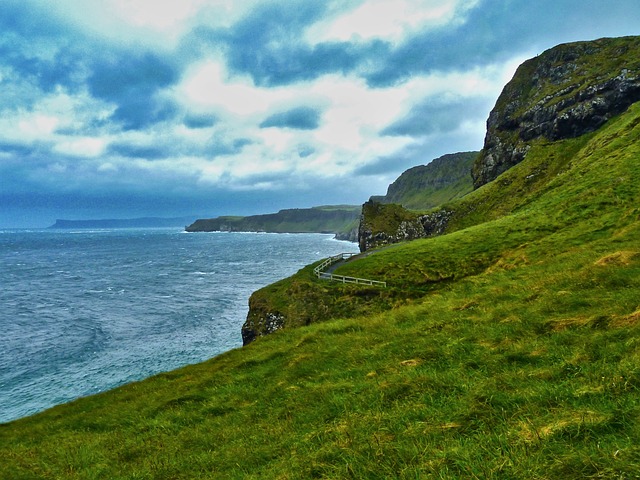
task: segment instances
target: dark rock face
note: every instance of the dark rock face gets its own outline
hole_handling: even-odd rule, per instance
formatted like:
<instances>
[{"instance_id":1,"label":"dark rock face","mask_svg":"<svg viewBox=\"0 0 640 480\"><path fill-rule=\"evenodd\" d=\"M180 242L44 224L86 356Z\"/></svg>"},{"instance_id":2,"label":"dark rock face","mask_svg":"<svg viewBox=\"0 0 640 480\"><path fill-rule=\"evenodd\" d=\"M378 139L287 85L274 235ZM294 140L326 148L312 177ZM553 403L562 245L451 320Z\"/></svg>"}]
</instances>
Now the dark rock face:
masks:
<instances>
[{"instance_id":1,"label":"dark rock face","mask_svg":"<svg viewBox=\"0 0 640 480\"><path fill-rule=\"evenodd\" d=\"M359 228L355 227L353 228L347 232L337 233L335 234L335 238L336 240L347 241L351 242L356 243L358 242L358 238Z\"/></svg>"},{"instance_id":2,"label":"dark rock face","mask_svg":"<svg viewBox=\"0 0 640 480\"><path fill-rule=\"evenodd\" d=\"M257 338L274 332L280 329L284 326L285 320L284 316L279 313L268 312L264 312L254 307L254 310L250 309L247 319L243 325L241 331L243 346L247 345Z\"/></svg>"},{"instance_id":3,"label":"dark rock face","mask_svg":"<svg viewBox=\"0 0 640 480\"><path fill-rule=\"evenodd\" d=\"M484 185L524 159L529 149L528 143L541 137L551 141L577 137L596 130L612 117L623 112L632 104L640 100L640 36L561 45L545 52L539 56L524 63L519 67L514 77L505 87L487 121L487 131L482 155L476 160L472 173L475 189Z\"/></svg>"},{"instance_id":4,"label":"dark rock face","mask_svg":"<svg viewBox=\"0 0 640 480\"><path fill-rule=\"evenodd\" d=\"M425 215L421 216L418 218L422 225L423 229L423 237L428 237L443 234L445 231L454 213L453 211L441 210Z\"/></svg>"},{"instance_id":5,"label":"dark rock face","mask_svg":"<svg viewBox=\"0 0 640 480\"><path fill-rule=\"evenodd\" d=\"M374 232L370 229L365 228L360 230L359 246L362 253L373 248L395 243L417 239L425 236L422 226L418 218L411 221L404 220L397 226L397 230L391 233L381 232Z\"/></svg>"},{"instance_id":6,"label":"dark rock face","mask_svg":"<svg viewBox=\"0 0 640 480\"><path fill-rule=\"evenodd\" d=\"M449 222L453 215L452 211L440 210L424 215L418 215L402 208L401 206L393 204L384 205L373 201L369 201L363 205L363 209L361 217L358 242L361 252L385 245L443 234L447 227Z\"/></svg>"},{"instance_id":7,"label":"dark rock face","mask_svg":"<svg viewBox=\"0 0 640 480\"><path fill-rule=\"evenodd\" d=\"M384 204L370 200L363 205L359 226L358 241L361 252L380 246L423 237L423 229L417 215L396 204Z\"/></svg>"}]
</instances>

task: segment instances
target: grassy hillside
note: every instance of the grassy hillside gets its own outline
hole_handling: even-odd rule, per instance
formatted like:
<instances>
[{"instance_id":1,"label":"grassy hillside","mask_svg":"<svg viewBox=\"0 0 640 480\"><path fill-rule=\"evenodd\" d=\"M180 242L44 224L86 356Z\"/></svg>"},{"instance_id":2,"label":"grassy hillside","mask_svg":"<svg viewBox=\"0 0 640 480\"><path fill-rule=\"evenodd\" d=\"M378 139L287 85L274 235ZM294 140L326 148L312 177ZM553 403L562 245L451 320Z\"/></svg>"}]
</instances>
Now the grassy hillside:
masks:
<instances>
[{"instance_id":1,"label":"grassy hillside","mask_svg":"<svg viewBox=\"0 0 640 480\"><path fill-rule=\"evenodd\" d=\"M304 328L286 329L204 363L177 370L0 426L0 478L113 479L152 478L192 479L197 478L487 478L532 479L637 478L640 463L640 103L592 134L556 143L535 142L524 162L456 204L467 211L448 235L393 246L345 264L336 273L386 280L390 287L383 290L337 284L313 279L311 267L258 293L253 300L274 308L295 308L300 324L323 319Z\"/></svg>"},{"instance_id":2,"label":"grassy hillside","mask_svg":"<svg viewBox=\"0 0 640 480\"><path fill-rule=\"evenodd\" d=\"M408 209L415 210L427 210L463 196L473 190L471 172L472 166L479 152L463 152L461 153L449 154L433 160L429 164L414 167L406 171L395 181L389 187L386 195L382 197L372 197L376 201L382 203L390 203L399 204Z\"/></svg>"}]
</instances>

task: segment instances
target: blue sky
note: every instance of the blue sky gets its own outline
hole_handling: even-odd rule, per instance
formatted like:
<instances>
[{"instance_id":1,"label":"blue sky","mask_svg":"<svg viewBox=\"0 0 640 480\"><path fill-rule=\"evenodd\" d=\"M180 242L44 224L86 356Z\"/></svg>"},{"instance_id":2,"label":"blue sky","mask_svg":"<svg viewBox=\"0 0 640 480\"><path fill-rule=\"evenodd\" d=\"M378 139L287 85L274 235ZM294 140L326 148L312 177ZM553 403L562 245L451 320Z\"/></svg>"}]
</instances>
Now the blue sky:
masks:
<instances>
[{"instance_id":1,"label":"blue sky","mask_svg":"<svg viewBox=\"0 0 640 480\"><path fill-rule=\"evenodd\" d=\"M636 0L339 0L242 0L2 0L0 10L0 227L50 226L57 217L70 219L267 213L283 208L345 203L361 204L372 195L384 194L387 186L403 171L444 154L482 148L487 116L503 87L521 62L559 43L640 33L640 3Z\"/></svg>"}]
</instances>

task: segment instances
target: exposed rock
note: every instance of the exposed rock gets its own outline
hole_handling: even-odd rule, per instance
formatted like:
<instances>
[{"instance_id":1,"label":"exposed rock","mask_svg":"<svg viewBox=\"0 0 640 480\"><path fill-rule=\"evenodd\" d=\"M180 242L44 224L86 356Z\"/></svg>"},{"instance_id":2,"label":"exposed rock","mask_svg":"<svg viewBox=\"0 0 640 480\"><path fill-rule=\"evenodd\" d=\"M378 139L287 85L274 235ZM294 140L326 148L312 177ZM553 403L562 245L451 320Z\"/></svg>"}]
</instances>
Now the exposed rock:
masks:
<instances>
[{"instance_id":1,"label":"exposed rock","mask_svg":"<svg viewBox=\"0 0 640 480\"><path fill-rule=\"evenodd\" d=\"M363 252L372 248L422 237L424 230L416 214L411 212L396 204L383 204L369 200L363 205L359 229L358 243L361 251Z\"/></svg>"},{"instance_id":2,"label":"exposed rock","mask_svg":"<svg viewBox=\"0 0 640 480\"><path fill-rule=\"evenodd\" d=\"M429 214L423 215L418 218L422 225L423 229L423 237L427 237L444 234L448 224L454 213L453 211L445 210L438 210L440 211L433 212Z\"/></svg>"},{"instance_id":3,"label":"exposed rock","mask_svg":"<svg viewBox=\"0 0 640 480\"><path fill-rule=\"evenodd\" d=\"M370 201L363 205L359 234L359 247L362 252L378 247L390 244L438 235L444 233L450 220L453 215L453 211L439 210L423 215L408 211L399 205L391 204L386 205Z\"/></svg>"},{"instance_id":4,"label":"exposed rock","mask_svg":"<svg viewBox=\"0 0 640 480\"><path fill-rule=\"evenodd\" d=\"M247 319L243 325L241 331L243 346L248 344L255 340L258 337L272 333L282 328L285 322L285 318L282 314L275 312L264 312L254 307L250 309Z\"/></svg>"},{"instance_id":5,"label":"exposed rock","mask_svg":"<svg viewBox=\"0 0 640 480\"><path fill-rule=\"evenodd\" d=\"M489 117L483 152L475 162L472 173L475 188L484 185L524 159L529 149L528 143L540 137L552 141L576 137L596 130L612 117L623 112L632 104L640 100L640 36L559 45L524 63L518 69L514 77L505 87Z\"/></svg>"},{"instance_id":6,"label":"exposed rock","mask_svg":"<svg viewBox=\"0 0 640 480\"><path fill-rule=\"evenodd\" d=\"M346 232L339 232L335 234L335 239L338 240L351 242L356 243L358 242L359 227L357 226Z\"/></svg>"}]
</instances>

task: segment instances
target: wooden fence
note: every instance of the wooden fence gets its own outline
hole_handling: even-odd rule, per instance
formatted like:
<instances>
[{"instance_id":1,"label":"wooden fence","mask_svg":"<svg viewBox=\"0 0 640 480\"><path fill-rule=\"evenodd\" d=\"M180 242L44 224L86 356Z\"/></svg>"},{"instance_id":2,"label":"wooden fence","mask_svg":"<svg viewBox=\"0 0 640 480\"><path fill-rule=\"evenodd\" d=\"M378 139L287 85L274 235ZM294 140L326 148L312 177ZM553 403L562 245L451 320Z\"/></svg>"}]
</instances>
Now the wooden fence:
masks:
<instances>
[{"instance_id":1,"label":"wooden fence","mask_svg":"<svg viewBox=\"0 0 640 480\"><path fill-rule=\"evenodd\" d=\"M328 268L333 264L356 255L353 253L343 253L328 258L314 269L314 273L318 278L341 282L381 287L386 289L386 282L347 276L337 275L323 271Z\"/></svg>"}]
</instances>

